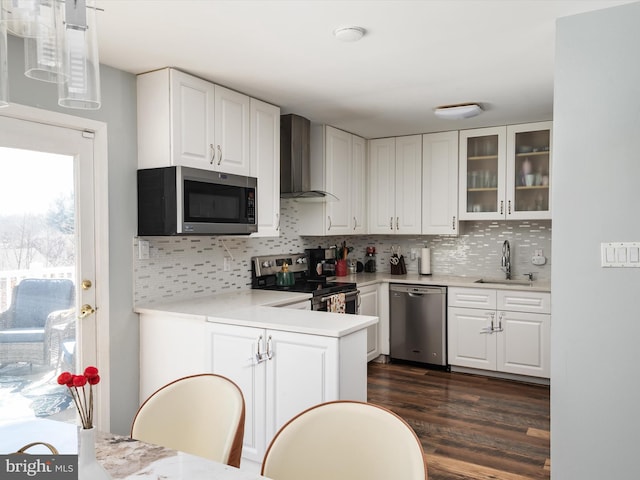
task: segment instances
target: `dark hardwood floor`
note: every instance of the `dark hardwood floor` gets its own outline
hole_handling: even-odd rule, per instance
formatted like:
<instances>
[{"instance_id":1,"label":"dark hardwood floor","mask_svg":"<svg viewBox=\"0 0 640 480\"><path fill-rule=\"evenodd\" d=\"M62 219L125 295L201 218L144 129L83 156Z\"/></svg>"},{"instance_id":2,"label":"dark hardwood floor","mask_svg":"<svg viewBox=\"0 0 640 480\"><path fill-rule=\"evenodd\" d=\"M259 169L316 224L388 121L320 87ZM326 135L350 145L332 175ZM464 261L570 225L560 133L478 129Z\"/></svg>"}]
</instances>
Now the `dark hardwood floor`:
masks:
<instances>
[{"instance_id":1,"label":"dark hardwood floor","mask_svg":"<svg viewBox=\"0 0 640 480\"><path fill-rule=\"evenodd\" d=\"M368 401L387 407L398 414L410 424L421 440L427 461L429 480L497 480L550 479L550 392L548 387L479 376L433 370L406 364L382 364L371 362L368 368Z\"/></svg>"}]
</instances>

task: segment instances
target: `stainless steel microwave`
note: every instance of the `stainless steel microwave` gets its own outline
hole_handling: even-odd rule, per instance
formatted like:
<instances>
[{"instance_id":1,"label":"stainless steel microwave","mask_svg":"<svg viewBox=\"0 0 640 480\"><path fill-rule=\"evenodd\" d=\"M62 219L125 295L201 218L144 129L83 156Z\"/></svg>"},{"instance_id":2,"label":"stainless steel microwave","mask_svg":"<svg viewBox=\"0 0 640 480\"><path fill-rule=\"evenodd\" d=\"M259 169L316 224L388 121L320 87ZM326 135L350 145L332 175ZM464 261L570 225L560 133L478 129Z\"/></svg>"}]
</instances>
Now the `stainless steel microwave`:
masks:
<instances>
[{"instance_id":1,"label":"stainless steel microwave","mask_svg":"<svg viewBox=\"0 0 640 480\"><path fill-rule=\"evenodd\" d=\"M138 202L138 236L198 235L236 235L249 234L257 231L257 178L178 166L137 170Z\"/></svg>"}]
</instances>

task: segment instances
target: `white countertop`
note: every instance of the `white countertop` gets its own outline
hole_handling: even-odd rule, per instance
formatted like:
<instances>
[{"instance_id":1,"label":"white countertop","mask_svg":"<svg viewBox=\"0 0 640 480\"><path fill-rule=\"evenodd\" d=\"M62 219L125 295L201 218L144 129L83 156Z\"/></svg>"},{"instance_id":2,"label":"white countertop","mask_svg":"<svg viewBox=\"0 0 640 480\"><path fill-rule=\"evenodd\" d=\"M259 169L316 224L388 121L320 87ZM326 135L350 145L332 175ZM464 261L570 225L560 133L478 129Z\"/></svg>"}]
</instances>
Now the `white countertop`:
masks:
<instances>
[{"instance_id":1,"label":"white countertop","mask_svg":"<svg viewBox=\"0 0 640 480\"><path fill-rule=\"evenodd\" d=\"M135 311L142 314L172 314L204 321L313 334L334 337L340 337L377 323L378 317L355 315L347 315L298 309L274 308L310 299L311 295L306 293L246 289L204 297L189 298L136 306ZM512 283L476 283L481 277L407 274L403 275L392 275L387 272L381 273L359 273L337 278L338 281L354 282L360 287L383 282L456 287L550 292L550 283L546 282L534 281L532 285Z\"/></svg>"},{"instance_id":2,"label":"white countertop","mask_svg":"<svg viewBox=\"0 0 640 480\"><path fill-rule=\"evenodd\" d=\"M207 320L211 322L264 328L333 337L341 337L378 323L378 316L352 315L295 309L264 307L249 307L244 309L235 310L220 316L208 316Z\"/></svg>"},{"instance_id":3,"label":"white countertop","mask_svg":"<svg viewBox=\"0 0 640 480\"><path fill-rule=\"evenodd\" d=\"M135 311L142 314L172 314L204 321L302 333L332 337L341 337L378 323L378 316L349 315L308 310L279 308L273 308L311 299L312 294L264 290L243 290L238 292L220 294L209 297L202 297L136 306Z\"/></svg>"},{"instance_id":4,"label":"white countertop","mask_svg":"<svg viewBox=\"0 0 640 480\"><path fill-rule=\"evenodd\" d=\"M525 279L524 281L519 279L511 283L502 283L498 284L494 283L475 283L480 279L486 277L474 276L430 275L421 275L416 273L412 273L403 275L393 275L388 272L366 273L363 272L335 278L339 281L348 282L354 282L360 287L382 282L389 283L398 283L428 285L434 285L452 287L487 288L505 290L517 290L551 292L551 286L550 282L538 281L534 280L532 285L527 284ZM501 277L494 280L503 281Z\"/></svg>"}]
</instances>

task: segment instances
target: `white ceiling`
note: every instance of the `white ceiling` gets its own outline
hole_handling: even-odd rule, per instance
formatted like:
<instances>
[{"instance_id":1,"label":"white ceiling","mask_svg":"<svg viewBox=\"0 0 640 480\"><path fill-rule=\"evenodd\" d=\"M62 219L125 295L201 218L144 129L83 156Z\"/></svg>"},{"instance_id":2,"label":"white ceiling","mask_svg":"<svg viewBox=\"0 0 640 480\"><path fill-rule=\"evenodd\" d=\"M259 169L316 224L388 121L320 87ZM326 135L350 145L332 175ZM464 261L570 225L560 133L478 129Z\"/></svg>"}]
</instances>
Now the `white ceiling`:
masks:
<instances>
[{"instance_id":1,"label":"white ceiling","mask_svg":"<svg viewBox=\"0 0 640 480\"><path fill-rule=\"evenodd\" d=\"M294 113L370 138L470 128L552 119L555 21L560 17L623 4L632 0L468 0L378 1L240 0L97 0L97 6L105 10L98 13L100 63L137 74L169 65L282 107L282 113ZM459 121L437 119L432 112L437 105L479 101L485 111L480 117ZM357 24L368 31L361 41L344 44L332 36L334 28Z\"/></svg>"}]
</instances>

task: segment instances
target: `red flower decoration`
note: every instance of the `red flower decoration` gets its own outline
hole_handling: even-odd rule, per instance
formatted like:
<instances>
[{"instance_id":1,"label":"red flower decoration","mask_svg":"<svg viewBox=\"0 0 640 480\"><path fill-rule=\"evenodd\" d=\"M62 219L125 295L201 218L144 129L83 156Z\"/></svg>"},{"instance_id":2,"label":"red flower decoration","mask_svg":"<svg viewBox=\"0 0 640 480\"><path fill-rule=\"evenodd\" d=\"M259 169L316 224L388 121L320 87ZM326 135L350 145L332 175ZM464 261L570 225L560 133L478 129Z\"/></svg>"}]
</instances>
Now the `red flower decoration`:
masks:
<instances>
[{"instance_id":1,"label":"red flower decoration","mask_svg":"<svg viewBox=\"0 0 640 480\"><path fill-rule=\"evenodd\" d=\"M65 385L68 387L75 404L84 429L89 429L93 427L93 385L99 384L100 378L97 367L89 366L85 368L83 375L74 375L69 372L63 372L58 376L57 381L60 385ZM89 383L89 395L87 399L85 387Z\"/></svg>"},{"instance_id":2,"label":"red flower decoration","mask_svg":"<svg viewBox=\"0 0 640 480\"><path fill-rule=\"evenodd\" d=\"M89 366L85 368L84 372L84 376L89 380L93 378L98 376L98 369L93 366Z\"/></svg>"},{"instance_id":3,"label":"red flower decoration","mask_svg":"<svg viewBox=\"0 0 640 480\"><path fill-rule=\"evenodd\" d=\"M73 378L73 386L76 387L83 387L87 382L87 378L83 375L74 375Z\"/></svg>"},{"instance_id":4,"label":"red flower decoration","mask_svg":"<svg viewBox=\"0 0 640 480\"><path fill-rule=\"evenodd\" d=\"M65 371L59 375L57 380L58 384L63 385L69 386L69 387L73 386L73 375L69 372Z\"/></svg>"}]
</instances>

